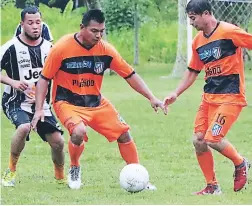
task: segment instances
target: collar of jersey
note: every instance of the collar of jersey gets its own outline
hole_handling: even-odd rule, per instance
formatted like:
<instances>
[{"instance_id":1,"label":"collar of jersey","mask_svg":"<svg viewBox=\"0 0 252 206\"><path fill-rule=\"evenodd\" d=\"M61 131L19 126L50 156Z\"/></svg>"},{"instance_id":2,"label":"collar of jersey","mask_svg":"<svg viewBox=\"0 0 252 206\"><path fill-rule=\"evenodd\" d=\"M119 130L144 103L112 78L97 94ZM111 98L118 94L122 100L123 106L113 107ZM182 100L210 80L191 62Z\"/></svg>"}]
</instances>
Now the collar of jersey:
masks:
<instances>
[{"instance_id":1,"label":"collar of jersey","mask_svg":"<svg viewBox=\"0 0 252 206\"><path fill-rule=\"evenodd\" d=\"M203 34L205 38L210 38L214 32L215 32L218 27L220 23L219 21L218 21L215 28L214 29L209 35L206 35L204 32Z\"/></svg>"},{"instance_id":2,"label":"collar of jersey","mask_svg":"<svg viewBox=\"0 0 252 206\"><path fill-rule=\"evenodd\" d=\"M77 33L74 34L74 39L76 40L78 44L87 50L91 50L95 45L94 45L91 47L87 47L80 42L77 38Z\"/></svg>"}]
</instances>

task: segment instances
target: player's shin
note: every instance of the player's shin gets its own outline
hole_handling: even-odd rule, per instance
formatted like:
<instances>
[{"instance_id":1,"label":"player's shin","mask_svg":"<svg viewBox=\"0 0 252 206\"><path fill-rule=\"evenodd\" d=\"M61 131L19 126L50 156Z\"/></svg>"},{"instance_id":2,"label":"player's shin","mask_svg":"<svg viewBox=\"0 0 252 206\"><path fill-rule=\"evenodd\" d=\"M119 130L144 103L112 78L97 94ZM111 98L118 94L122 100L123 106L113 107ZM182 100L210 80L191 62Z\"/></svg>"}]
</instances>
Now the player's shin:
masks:
<instances>
[{"instance_id":1,"label":"player's shin","mask_svg":"<svg viewBox=\"0 0 252 206\"><path fill-rule=\"evenodd\" d=\"M52 153L52 158L54 165L55 177L57 180L64 179L64 152L63 150L59 151L53 149L53 148L51 149Z\"/></svg>"},{"instance_id":2,"label":"player's shin","mask_svg":"<svg viewBox=\"0 0 252 206\"><path fill-rule=\"evenodd\" d=\"M60 165L58 163L54 162L54 167L55 175L55 179L59 180L64 179L64 164Z\"/></svg>"},{"instance_id":3,"label":"player's shin","mask_svg":"<svg viewBox=\"0 0 252 206\"><path fill-rule=\"evenodd\" d=\"M51 147L51 152L52 160L54 164L55 178L58 180L64 179L64 141L60 133L60 132L57 131L49 134L46 134L46 138L48 142Z\"/></svg>"},{"instance_id":4,"label":"player's shin","mask_svg":"<svg viewBox=\"0 0 252 206\"><path fill-rule=\"evenodd\" d=\"M18 160L20 156L20 154L18 154L10 153L9 165L9 169L13 172L16 171L16 167Z\"/></svg>"},{"instance_id":5,"label":"player's shin","mask_svg":"<svg viewBox=\"0 0 252 206\"><path fill-rule=\"evenodd\" d=\"M233 162L235 166L237 166L243 163L243 159L244 159L237 151L233 145L227 141L226 142L224 149L221 150L220 153L229 159Z\"/></svg>"},{"instance_id":6,"label":"player's shin","mask_svg":"<svg viewBox=\"0 0 252 206\"><path fill-rule=\"evenodd\" d=\"M75 166L80 166L80 162L79 162L81 155L84 150L85 146L84 141L79 145L75 145L70 139L68 143L68 148L71 162L70 167Z\"/></svg>"},{"instance_id":7,"label":"player's shin","mask_svg":"<svg viewBox=\"0 0 252 206\"><path fill-rule=\"evenodd\" d=\"M135 163L139 163L139 161L137 149L134 141L132 140L128 141L130 142L122 143L118 142L118 146L120 151L120 153L122 157L125 161L128 164Z\"/></svg>"},{"instance_id":8,"label":"player's shin","mask_svg":"<svg viewBox=\"0 0 252 206\"><path fill-rule=\"evenodd\" d=\"M210 149L207 150L207 151L199 153L196 152L197 159L203 174L204 174L205 179L207 184L216 185L217 183L217 181L215 175L214 166L214 162L212 153Z\"/></svg>"},{"instance_id":9,"label":"player's shin","mask_svg":"<svg viewBox=\"0 0 252 206\"><path fill-rule=\"evenodd\" d=\"M29 135L30 129L30 125L28 124L23 124L19 126L18 127L13 137L12 136L11 148L9 164L9 169L14 172L15 170L16 172L16 166L21 153L25 146L25 143L27 135Z\"/></svg>"}]
</instances>

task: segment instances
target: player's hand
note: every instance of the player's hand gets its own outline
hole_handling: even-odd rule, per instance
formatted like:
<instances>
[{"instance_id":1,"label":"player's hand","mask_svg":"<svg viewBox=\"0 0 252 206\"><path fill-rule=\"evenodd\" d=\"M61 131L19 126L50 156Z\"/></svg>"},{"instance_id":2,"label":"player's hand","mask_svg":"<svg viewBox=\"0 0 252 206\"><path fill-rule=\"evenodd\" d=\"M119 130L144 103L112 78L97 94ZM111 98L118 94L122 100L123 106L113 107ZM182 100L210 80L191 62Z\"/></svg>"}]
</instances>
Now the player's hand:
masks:
<instances>
[{"instance_id":1,"label":"player's hand","mask_svg":"<svg viewBox=\"0 0 252 206\"><path fill-rule=\"evenodd\" d=\"M35 103L35 91L36 87L34 86L30 87L29 87L24 91L24 95L25 94L27 98L26 98L25 102L32 104Z\"/></svg>"},{"instance_id":2,"label":"player's hand","mask_svg":"<svg viewBox=\"0 0 252 206\"><path fill-rule=\"evenodd\" d=\"M177 98L177 96L178 96L176 92L174 92L170 93L167 97L164 98L163 103L165 107L169 107L167 106L175 102Z\"/></svg>"},{"instance_id":3,"label":"player's hand","mask_svg":"<svg viewBox=\"0 0 252 206\"><path fill-rule=\"evenodd\" d=\"M19 80L21 81L15 80L13 80L12 84L10 86L17 90L22 91L20 92L24 92L28 87L29 86L28 83L24 82L26 81Z\"/></svg>"},{"instance_id":4,"label":"player's hand","mask_svg":"<svg viewBox=\"0 0 252 206\"><path fill-rule=\"evenodd\" d=\"M44 111L42 110L36 110L33 118L31 123L32 127L33 130L36 131L37 131L37 124L39 120L42 122L44 122Z\"/></svg>"},{"instance_id":5,"label":"player's hand","mask_svg":"<svg viewBox=\"0 0 252 206\"><path fill-rule=\"evenodd\" d=\"M168 111L168 107L165 107L162 101L161 101L155 97L151 99L150 100L151 105L154 110L154 111L158 113L158 108L161 108L164 114L167 115Z\"/></svg>"},{"instance_id":6,"label":"player's hand","mask_svg":"<svg viewBox=\"0 0 252 206\"><path fill-rule=\"evenodd\" d=\"M35 103L35 99L33 98L29 98L25 100L26 103L33 104Z\"/></svg>"}]
</instances>

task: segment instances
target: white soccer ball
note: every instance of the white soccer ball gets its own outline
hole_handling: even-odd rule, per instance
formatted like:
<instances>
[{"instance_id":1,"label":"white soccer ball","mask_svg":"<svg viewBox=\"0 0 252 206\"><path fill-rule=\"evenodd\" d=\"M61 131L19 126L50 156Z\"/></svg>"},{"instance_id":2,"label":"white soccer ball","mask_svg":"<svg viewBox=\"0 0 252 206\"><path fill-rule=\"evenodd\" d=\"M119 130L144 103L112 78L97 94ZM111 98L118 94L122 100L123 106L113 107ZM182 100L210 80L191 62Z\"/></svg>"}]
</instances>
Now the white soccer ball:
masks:
<instances>
[{"instance_id":1,"label":"white soccer ball","mask_svg":"<svg viewBox=\"0 0 252 206\"><path fill-rule=\"evenodd\" d=\"M147 185L149 181L149 174L145 167L139 164L128 164L121 170L120 175L120 186L124 189L129 192L137 192L141 191L146 188Z\"/></svg>"}]
</instances>

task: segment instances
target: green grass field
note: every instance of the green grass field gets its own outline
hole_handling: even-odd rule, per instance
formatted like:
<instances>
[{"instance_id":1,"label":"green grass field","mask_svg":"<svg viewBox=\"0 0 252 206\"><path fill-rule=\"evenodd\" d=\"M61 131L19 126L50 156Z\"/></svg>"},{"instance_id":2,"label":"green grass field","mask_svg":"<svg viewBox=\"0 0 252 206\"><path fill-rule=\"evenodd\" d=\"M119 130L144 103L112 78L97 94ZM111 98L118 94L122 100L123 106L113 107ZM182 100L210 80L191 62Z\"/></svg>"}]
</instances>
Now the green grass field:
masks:
<instances>
[{"instance_id":1,"label":"green grass field","mask_svg":"<svg viewBox=\"0 0 252 206\"><path fill-rule=\"evenodd\" d=\"M16 188L2 188L1 204L34 204L38 205L43 204L97 204L198 204L229 204L252 204L252 185L242 192L233 193L233 165L229 160L214 152L217 177L221 185L224 194L220 196L191 196L192 192L202 189L205 185L204 180L196 160L191 140L194 118L200 102L203 81L201 77L195 83L185 94L181 96L175 104L170 107L169 115L165 116L160 112L156 114L145 99L131 89L123 79L115 75L105 77L102 94L112 101L123 117L131 127L131 133L137 145L141 162L149 171L151 182L157 186L158 190L154 192L146 191L132 195L122 190L119 185L119 174L124 165L116 143L108 143L106 139L92 130L88 130L89 140L81 160L83 187L79 190L71 190L66 186L55 184L53 177L53 167L50 157L50 149L48 145L42 142L38 136L32 131L31 138L21 156L17 169ZM241 154L252 160L251 140L252 136L251 128L252 100L252 71L247 71L247 96L250 106L245 108L237 122L232 128L227 137L237 148ZM159 78L169 73L169 65L161 65L153 64L143 68L137 69L154 93L161 99L177 86L179 79ZM10 141L14 128L1 112L2 123L1 128L1 173L5 170L8 164ZM67 150L68 135L65 131L66 173L68 169L69 161ZM250 182L252 177L250 174Z\"/></svg>"}]
</instances>

